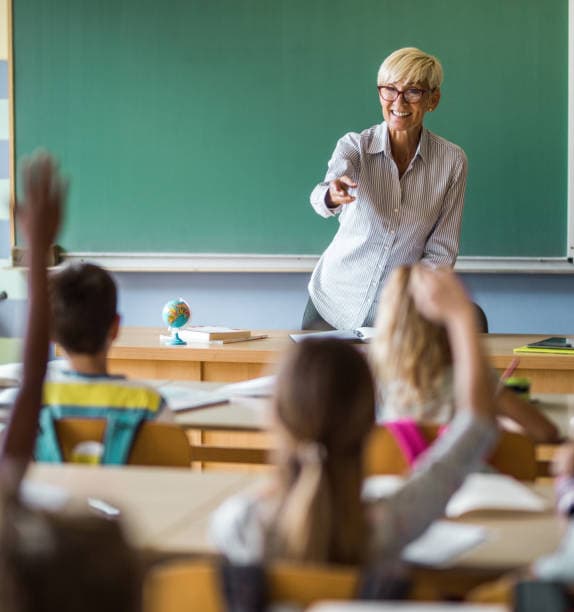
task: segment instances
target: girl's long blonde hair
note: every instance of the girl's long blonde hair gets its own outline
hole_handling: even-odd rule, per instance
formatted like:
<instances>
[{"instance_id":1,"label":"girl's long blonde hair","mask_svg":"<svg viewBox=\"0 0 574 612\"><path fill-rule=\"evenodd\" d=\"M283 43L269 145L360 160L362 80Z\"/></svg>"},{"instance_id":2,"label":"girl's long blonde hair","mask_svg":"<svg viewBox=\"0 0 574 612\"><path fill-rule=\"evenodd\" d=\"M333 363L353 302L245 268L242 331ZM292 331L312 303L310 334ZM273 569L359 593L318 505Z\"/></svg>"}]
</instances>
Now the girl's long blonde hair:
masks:
<instances>
[{"instance_id":1,"label":"girl's long blonde hair","mask_svg":"<svg viewBox=\"0 0 574 612\"><path fill-rule=\"evenodd\" d=\"M412 267L404 266L394 270L381 294L376 324L376 333L370 353L374 373L382 388L383 409L390 408L385 414L394 418L408 416L417 419L431 419L439 418L438 412L444 408L442 394L446 376L450 375L452 357L445 328L428 321L418 312L408 288Z\"/></svg>"},{"instance_id":2,"label":"girl's long blonde hair","mask_svg":"<svg viewBox=\"0 0 574 612\"><path fill-rule=\"evenodd\" d=\"M343 563L357 563L365 559L366 529L361 494L363 471L362 455L366 438L374 423L375 394L371 374L366 360L354 347L336 340L310 340L294 345L280 372L274 406L279 429L278 476L275 514L270 524L267 541L269 556L305 561Z\"/></svg>"}]
</instances>

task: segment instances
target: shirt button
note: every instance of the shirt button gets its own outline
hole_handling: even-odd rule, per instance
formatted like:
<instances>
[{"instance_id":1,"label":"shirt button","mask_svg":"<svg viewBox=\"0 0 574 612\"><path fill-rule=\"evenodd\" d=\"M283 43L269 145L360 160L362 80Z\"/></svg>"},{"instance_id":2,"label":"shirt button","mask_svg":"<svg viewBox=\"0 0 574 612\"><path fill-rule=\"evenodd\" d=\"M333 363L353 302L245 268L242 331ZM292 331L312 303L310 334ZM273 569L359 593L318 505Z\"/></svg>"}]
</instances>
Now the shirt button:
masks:
<instances>
[{"instance_id":1,"label":"shirt button","mask_svg":"<svg viewBox=\"0 0 574 612\"><path fill-rule=\"evenodd\" d=\"M395 230L391 230L391 232L390 233L394 235L396 233Z\"/></svg>"},{"instance_id":2,"label":"shirt button","mask_svg":"<svg viewBox=\"0 0 574 612\"><path fill-rule=\"evenodd\" d=\"M400 209L396 208L394 210L395 213L399 211L398 210Z\"/></svg>"}]
</instances>

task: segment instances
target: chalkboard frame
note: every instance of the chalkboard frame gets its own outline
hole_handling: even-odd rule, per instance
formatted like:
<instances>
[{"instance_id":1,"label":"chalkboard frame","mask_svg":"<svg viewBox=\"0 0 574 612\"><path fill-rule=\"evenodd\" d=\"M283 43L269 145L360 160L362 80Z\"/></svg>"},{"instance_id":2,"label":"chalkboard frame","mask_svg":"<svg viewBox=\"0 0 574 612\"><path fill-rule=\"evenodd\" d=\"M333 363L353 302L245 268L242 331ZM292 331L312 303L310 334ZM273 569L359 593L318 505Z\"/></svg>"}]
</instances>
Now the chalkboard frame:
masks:
<instances>
[{"instance_id":1,"label":"chalkboard frame","mask_svg":"<svg viewBox=\"0 0 574 612\"><path fill-rule=\"evenodd\" d=\"M313 269L318 257L314 255L279 255L240 253L199 253L95 252L71 252L64 255L64 259L97 261L110 269L119 271L234 272L307 272ZM567 240L565 257L500 257L460 256L456 267L461 272L528 273L570 273L574 271L572 263L574 256L574 119L568 122L567 147ZM10 157L10 188L11 192L10 211L10 234L11 246L18 252L16 229L15 190L15 178L14 97L13 8L13 0L8 0L9 62ZM574 117L574 0L568 0L568 117Z\"/></svg>"}]
</instances>

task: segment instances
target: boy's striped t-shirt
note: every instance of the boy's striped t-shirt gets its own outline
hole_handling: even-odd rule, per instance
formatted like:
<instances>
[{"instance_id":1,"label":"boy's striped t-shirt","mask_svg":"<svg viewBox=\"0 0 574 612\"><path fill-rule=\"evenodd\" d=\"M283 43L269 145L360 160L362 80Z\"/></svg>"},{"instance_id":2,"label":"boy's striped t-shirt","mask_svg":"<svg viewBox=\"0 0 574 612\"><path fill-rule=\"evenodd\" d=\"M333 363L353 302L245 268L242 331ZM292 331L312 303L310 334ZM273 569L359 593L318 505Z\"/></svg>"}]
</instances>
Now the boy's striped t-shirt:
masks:
<instances>
[{"instance_id":1,"label":"boy's striped t-shirt","mask_svg":"<svg viewBox=\"0 0 574 612\"><path fill-rule=\"evenodd\" d=\"M163 412L166 407L165 401L159 392L154 388L137 381L132 381L118 375L92 375L82 374L72 371L62 371L49 377L44 383L43 396L43 406L48 407L59 407L85 409L87 412L91 409L108 409L125 410L134 409L146 411L149 419L155 419Z\"/></svg>"},{"instance_id":2,"label":"boy's striped t-shirt","mask_svg":"<svg viewBox=\"0 0 574 612\"><path fill-rule=\"evenodd\" d=\"M68 370L64 370L49 375L44 384L43 391L43 405L39 420L39 431L36 443L36 459L39 461L60 463L63 459L58 437L56 423L59 419L78 418L105 419L107 423L103 441L103 452L100 462L110 464L122 464L126 462L137 431L142 422L155 419L168 420L170 412L166 408L166 404L160 393L152 387L136 381L129 381L122 376L112 375L88 375Z\"/></svg>"}]
</instances>

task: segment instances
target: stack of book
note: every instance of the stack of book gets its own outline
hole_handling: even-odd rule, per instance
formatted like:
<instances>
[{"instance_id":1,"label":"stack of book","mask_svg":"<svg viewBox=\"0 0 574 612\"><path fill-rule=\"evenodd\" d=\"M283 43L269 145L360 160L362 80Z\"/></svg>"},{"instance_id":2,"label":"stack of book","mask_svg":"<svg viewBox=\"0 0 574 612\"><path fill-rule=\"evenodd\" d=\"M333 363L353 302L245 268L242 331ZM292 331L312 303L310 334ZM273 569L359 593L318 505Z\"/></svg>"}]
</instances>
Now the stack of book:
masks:
<instances>
[{"instance_id":1,"label":"stack of book","mask_svg":"<svg viewBox=\"0 0 574 612\"><path fill-rule=\"evenodd\" d=\"M562 354L567 354L574 355L574 337L550 337L543 340L525 345L514 349L513 353L539 353Z\"/></svg>"},{"instance_id":2,"label":"stack of book","mask_svg":"<svg viewBox=\"0 0 574 612\"><path fill-rule=\"evenodd\" d=\"M187 326L178 330L179 336L185 343L199 343L220 344L260 339L268 336L264 334L253 335L250 329L239 329L220 326Z\"/></svg>"}]
</instances>

